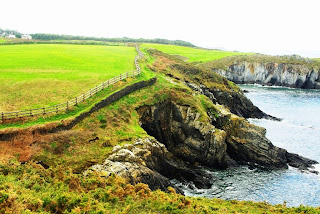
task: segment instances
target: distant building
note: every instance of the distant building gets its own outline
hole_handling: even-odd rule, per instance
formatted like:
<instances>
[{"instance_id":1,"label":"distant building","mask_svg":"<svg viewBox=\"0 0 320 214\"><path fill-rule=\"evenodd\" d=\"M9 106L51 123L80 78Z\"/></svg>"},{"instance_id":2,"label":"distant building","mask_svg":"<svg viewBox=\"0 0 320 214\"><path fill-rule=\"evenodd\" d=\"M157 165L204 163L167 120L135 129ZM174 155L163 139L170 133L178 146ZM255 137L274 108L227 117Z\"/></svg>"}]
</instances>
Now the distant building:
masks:
<instances>
[{"instance_id":1,"label":"distant building","mask_svg":"<svg viewBox=\"0 0 320 214\"><path fill-rule=\"evenodd\" d=\"M10 34L5 37L7 38L16 38L16 36L12 34Z\"/></svg>"},{"instance_id":2,"label":"distant building","mask_svg":"<svg viewBox=\"0 0 320 214\"><path fill-rule=\"evenodd\" d=\"M21 39L30 39L31 41L32 37L33 36L25 34L21 36Z\"/></svg>"},{"instance_id":3,"label":"distant building","mask_svg":"<svg viewBox=\"0 0 320 214\"><path fill-rule=\"evenodd\" d=\"M6 33L2 33L1 35L0 33L0 37L5 37L6 35Z\"/></svg>"}]
</instances>

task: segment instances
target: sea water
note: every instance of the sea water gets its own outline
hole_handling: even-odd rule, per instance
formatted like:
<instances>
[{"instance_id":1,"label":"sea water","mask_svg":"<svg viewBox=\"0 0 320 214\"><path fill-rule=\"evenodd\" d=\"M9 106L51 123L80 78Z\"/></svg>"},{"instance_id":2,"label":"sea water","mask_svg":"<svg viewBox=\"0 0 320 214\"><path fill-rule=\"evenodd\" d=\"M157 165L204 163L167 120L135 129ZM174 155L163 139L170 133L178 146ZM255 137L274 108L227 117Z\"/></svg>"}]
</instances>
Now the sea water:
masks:
<instances>
[{"instance_id":1,"label":"sea water","mask_svg":"<svg viewBox=\"0 0 320 214\"><path fill-rule=\"evenodd\" d=\"M262 119L249 119L250 122L256 125L267 128L267 138L271 140L274 145L285 149L292 153L296 153L305 157L320 161L320 90L308 90L273 87L265 87L254 85L240 85L241 88L250 92L245 95L257 106L263 111L271 115L282 119L282 122ZM210 197L216 197L229 200L234 199L241 200L264 201L273 204L281 204L285 203L289 206L298 206L301 204L311 206L320 206L320 175L308 172L302 172L294 168L278 170L266 170L256 169L250 170L246 165L235 169L219 170L209 170L218 179L210 189L197 189L191 184L179 184L184 191L186 195ZM320 170L319 165L316 165L316 169Z\"/></svg>"}]
</instances>

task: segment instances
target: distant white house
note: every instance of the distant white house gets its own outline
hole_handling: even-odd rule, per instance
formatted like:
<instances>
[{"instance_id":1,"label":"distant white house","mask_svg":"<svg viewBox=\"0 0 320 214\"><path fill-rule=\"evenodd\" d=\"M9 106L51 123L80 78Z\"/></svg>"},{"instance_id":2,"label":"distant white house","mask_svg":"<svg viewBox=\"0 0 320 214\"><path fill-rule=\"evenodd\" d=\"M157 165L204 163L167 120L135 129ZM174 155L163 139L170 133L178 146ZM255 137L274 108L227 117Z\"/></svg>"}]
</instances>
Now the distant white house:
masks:
<instances>
[{"instance_id":1,"label":"distant white house","mask_svg":"<svg viewBox=\"0 0 320 214\"><path fill-rule=\"evenodd\" d=\"M5 37L7 38L16 38L16 36L12 34L10 34Z\"/></svg>"},{"instance_id":2,"label":"distant white house","mask_svg":"<svg viewBox=\"0 0 320 214\"><path fill-rule=\"evenodd\" d=\"M21 39L30 39L31 41L32 37L33 36L25 34L21 36Z\"/></svg>"}]
</instances>

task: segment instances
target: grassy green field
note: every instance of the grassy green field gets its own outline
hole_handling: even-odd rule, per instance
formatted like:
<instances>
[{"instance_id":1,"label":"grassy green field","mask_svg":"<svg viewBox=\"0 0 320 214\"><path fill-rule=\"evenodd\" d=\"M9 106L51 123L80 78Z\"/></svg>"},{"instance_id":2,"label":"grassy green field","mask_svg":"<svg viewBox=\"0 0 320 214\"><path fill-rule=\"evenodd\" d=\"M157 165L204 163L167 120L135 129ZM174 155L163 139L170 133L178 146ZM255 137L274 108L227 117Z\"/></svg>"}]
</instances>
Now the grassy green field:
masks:
<instances>
[{"instance_id":1,"label":"grassy green field","mask_svg":"<svg viewBox=\"0 0 320 214\"><path fill-rule=\"evenodd\" d=\"M91 88L121 73L135 69L134 64L134 59L136 52L133 47L121 46L76 45L64 44L33 44L31 45L16 45L0 46L0 80L2 84L0 86L0 111L9 111L33 108L62 103L89 90Z\"/></svg>"},{"instance_id":2,"label":"grassy green field","mask_svg":"<svg viewBox=\"0 0 320 214\"><path fill-rule=\"evenodd\" d=\"M254 53L249 53L233 52L229 51L213 50L208 49L194 48L179 46L172 45L152 44L144 44L140 46L143 48L153 48L168 54L173 55L177 55L185 57L190 62L199 62L203 63L223 58L230 56L239 55L250 55Z\"/></svg>"}]
</instances>

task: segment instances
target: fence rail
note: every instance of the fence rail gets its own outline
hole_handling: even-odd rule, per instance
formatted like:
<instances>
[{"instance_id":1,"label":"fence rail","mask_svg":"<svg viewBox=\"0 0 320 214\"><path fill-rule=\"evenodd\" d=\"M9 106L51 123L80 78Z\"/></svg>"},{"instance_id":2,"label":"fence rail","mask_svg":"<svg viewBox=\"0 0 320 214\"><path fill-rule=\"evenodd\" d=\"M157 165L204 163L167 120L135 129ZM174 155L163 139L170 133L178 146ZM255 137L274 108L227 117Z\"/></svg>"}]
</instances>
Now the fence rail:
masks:
<instances>
[{"instance_id":1,"label":"fence rail","mask_svg":"<svg viewBox=\"0 0 320 214\"><path fill-rule=\"evenodd\" d=\"M75 106L96 94L97 93L122 80L130 77L134 77L140 74L141 70L141 69L138 63L138 60L143 57L143 55L138 46L136 44L136 50L138 54L135 58L134 62L135 64L136 70L123 73L106 81L99 85L91 89L85 93L64 103L51 106L44 107L26 110L20 111L5 112L1 112L0 117L2 121L6 119L20 118L30 116L43 115L51 113L57 113L60 111L68 110L70 107Z\"/></svg>"}]
</instances>

